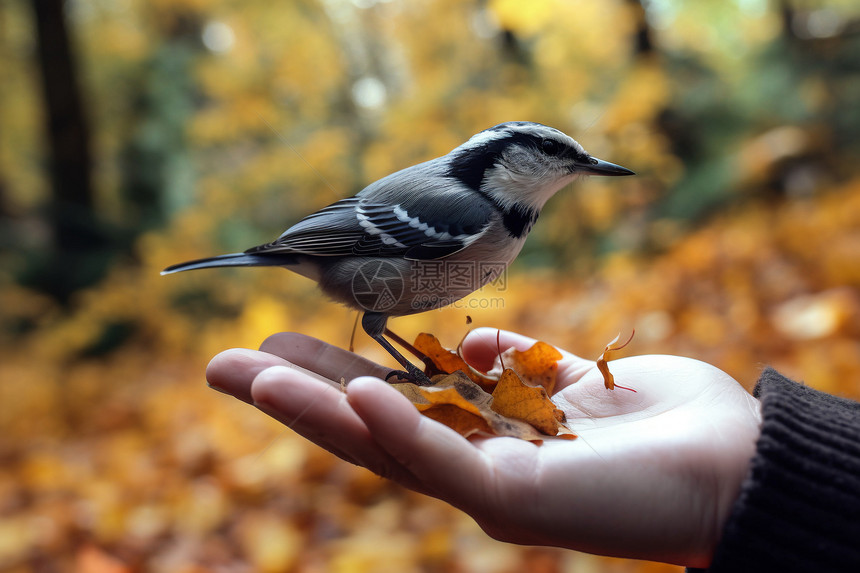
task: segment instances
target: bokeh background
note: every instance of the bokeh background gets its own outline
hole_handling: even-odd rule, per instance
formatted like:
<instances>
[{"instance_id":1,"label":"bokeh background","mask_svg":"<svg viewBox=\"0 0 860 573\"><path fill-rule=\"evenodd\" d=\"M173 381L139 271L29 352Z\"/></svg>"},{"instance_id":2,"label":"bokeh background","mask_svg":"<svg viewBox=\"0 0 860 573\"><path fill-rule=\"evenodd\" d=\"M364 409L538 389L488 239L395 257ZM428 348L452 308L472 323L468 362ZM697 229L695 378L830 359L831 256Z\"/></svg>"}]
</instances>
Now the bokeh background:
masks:
<instances>
[{"instance_id":1,"label":"bokeh background","mask_svg":"<svg viewBox=\"0 0 860 573\"><path fill-rule=\"evenodd\" d=\"M406 337L430 330L451 347L474 325L514 329L593 358L616 333L637 329L628 353L675 353L712 362L751 388L764 364L828 392L860 399L860 8L853 0L642 0L385 0L5 0L0 6L0 460L0 570L19 572L515 572L664 572L681 568L498 543L485 536L469 518L439 502L412 494L317 449L253 409L206 388L202 372L210 356L232 346L256 347L271 332L296 329L346 347L355 315L323 298L309 281L277 269L220 270L159 277L161 268L186 259L240 250L269 240L307 213L350 194L391 171L446 153L475 132L506 120L540 121L572 134L593 154L636 170L637 178L582 180L552 199L505 282L485 288L461 306L397 320L392 325ZM358 352L385 361L377 346L359 336Z\"/></svg>"}]
</instances>

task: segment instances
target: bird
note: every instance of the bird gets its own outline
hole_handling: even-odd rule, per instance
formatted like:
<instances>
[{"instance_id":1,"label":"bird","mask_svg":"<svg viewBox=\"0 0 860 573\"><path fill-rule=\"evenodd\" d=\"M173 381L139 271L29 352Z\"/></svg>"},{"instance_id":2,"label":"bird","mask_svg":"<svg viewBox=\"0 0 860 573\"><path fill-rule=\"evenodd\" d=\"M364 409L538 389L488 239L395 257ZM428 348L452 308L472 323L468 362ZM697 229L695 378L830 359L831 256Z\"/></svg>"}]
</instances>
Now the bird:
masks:
<instances>
[{"instance_id":1,"label":"bird","mask_svg":"<svg viewBox=\"0 0 860 573\"><path fill-rule=\"evenodd\" d=\"M283 267L313 280L329 298L362 312L362 330L380 344L405 370L391 372L420 384L428 383L428 377L390 344L385 335L394 335L387 328L388 318L423 312L451 304L499 277L517 256L547 200L580 175L627 176L635 173L624 167L591 156L575 139L550 126L528 121L508 121L483 130L443 156L402 169L373 182L352 197L342 199L303 218L273 241L244 251L169 265L161 274L216 267Z\"/></svg>"}]
</instances>

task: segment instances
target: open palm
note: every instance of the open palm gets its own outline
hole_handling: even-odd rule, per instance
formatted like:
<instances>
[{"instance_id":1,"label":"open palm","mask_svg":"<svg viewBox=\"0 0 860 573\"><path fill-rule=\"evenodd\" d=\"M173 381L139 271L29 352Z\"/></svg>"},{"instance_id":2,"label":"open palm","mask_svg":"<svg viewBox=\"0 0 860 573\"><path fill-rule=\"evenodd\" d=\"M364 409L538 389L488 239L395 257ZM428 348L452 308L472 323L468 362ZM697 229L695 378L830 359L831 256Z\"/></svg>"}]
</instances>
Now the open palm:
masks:
<instances>
[{"instance_id":1,"label":"open palm","mask_svg":"<svg viewBox=\"0 0 860 573\"><path fill-rule=\"evenodd\" d=\"M554 401L565 413L570 427L581 437L574 441L548 439L540 446L513 438L466 438L421 414L403 397L380 379L390 370L349 352L303 335L283 332L267 339L259 351L232 349L217 355L208 366L207 377L211 385L255 406L342 458L418 491L440 498L468 513L494 538L515 543L551 545L606 555L664 561L691 566L707 566L753 455L760 419L758 402L727 374L703 362L672 356L650 355L614 360L610 367L618 383L637 391L607 390L594 363L563 351ZM488 367L497 353L497 330L477 329L462 344L466 360L478 367ZM535 341L514 333L500 332L500 347L528 348ZM340 391L340 379L349 381L346 394Z\"/></svg>"}]
</instances>

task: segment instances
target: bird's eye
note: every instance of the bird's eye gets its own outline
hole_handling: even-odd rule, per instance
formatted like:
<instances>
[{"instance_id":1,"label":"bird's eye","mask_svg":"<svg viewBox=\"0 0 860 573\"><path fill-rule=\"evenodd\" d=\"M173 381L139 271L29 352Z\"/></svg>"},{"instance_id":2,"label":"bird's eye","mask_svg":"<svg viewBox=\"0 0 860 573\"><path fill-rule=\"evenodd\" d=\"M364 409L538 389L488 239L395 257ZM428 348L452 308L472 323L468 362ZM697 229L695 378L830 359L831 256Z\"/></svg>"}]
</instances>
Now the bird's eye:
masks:
<instances>
[{"instance_id":1,"label":"bird's eye","mask_svg":"<svg viewBox=\"0 0 860 573\"><path fill-rule=\"evenodd\" d=\"M542 139L541 146L544 152L549 155L557 155L560 150L560 145L556 141L549 139Z\"/></svg>"}]
</instances>

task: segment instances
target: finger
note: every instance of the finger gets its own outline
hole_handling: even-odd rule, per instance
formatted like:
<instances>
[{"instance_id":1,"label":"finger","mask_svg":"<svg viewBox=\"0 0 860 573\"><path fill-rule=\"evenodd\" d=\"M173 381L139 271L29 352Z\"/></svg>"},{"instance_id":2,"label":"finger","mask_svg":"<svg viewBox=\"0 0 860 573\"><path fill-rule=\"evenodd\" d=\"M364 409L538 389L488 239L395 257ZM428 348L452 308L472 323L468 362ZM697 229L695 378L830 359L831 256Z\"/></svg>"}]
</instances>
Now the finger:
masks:
<instances>
[{"instance_id":1,"label":"finger","mask_svg":"<svg viewBox=\"0 0 860 573\"><path fill-rule=\"evenodd\" d=\"M349 462L366 467L372 471L384 474L399 483L423 493L427 492L416 479L398 465L389 454L375 442L364 422L355 412L340 389L293 368L282 366L275 366L259 373L253 381L251 391L254 403L259 409L311 441Z\"/></svg>"},{"instance_id":2,"label":"finger","mask_svg":"<svg viewBox=\"0 0 860 573\"><path fill-rule=\"evenodd\" d=\"M595 368L595 362L563 351L561 351L564 356L558 363L557 380L555 388L554 395L569 386L580 381L586 374Z\"/></svg>"},{"instance_id":3,"label":"finger","mask_svg":"<svg viewBox=\"0 0 860 573\"><path fill-rule=\"evenodd\" d=\"M474 330L467 335L462 344L462 351L465 360L479 370L486 371L490 369L499 353L513 347L521 351L531 348L537 340L517 333L485 327ZM561 389L577 381L594 366L594 362L579 357L565 350L555 347L564 356L559 362L556 391Z\"/></svg>"},{"instance_id":4,"label":"finger","mask_svg":"<svg viewBox=\"0 0 860 573\"><path fill-rule=\"evenodd\" d=\"M206 370L206 378L208 383L212 388L231 395L247 403L252 403L251 390L252 381L261 372L269 367L288 364L283 358L264 352L247 349L232 349L219 353L209 363Z\"/></svg>"},{"instance_id":5,"label":"finger","mask_svg":"<svg viewBox=\"0 0 860 573\"><path fill-rule=\"evenodd\" d=\"M462 344L462 351L464 359L470 364L479 370L486 371L492 368L494 361L499 354L512 347L522 350L526 350L535 344L536 340L520 334L488 327L481 327L469 332Z\"/></svg>"},{"instance_id":6,"label":"finger","mask_svg":"<svg viewBox=\"0 0 860 573\"><path fill-rule=\"evenodd\" d=\"M347 387L347 398L354 411L360 416L376 443L386 450L399 466L421 483L437 497L462 508L472 505L485 494L482 485L488 483L489 468L481 451L452 429L422 415L416 409L406 398L381 380L370 378L358 378Z\"/></svg>"},{"instance_id":7,"label":"finger","mask_svg":"<svg viewBox=\"0 0 860 573\"><path fill-rule=\"evenodd\" d=\"M359 376L366 375L385 378L392 370L379 365L356 354L309 336L298 333L279 333L271 336L262 343L260 350L279 356L294 364L307 369L333 381L338 382L343 379L347 382Z\"/></svg>"}]
</instances>

